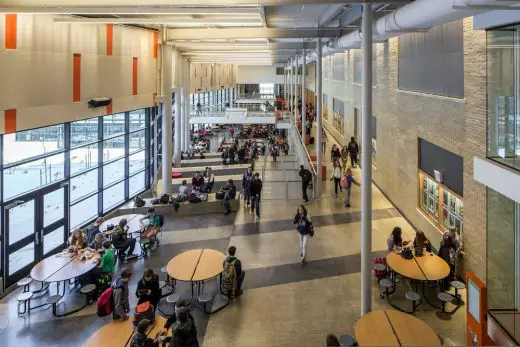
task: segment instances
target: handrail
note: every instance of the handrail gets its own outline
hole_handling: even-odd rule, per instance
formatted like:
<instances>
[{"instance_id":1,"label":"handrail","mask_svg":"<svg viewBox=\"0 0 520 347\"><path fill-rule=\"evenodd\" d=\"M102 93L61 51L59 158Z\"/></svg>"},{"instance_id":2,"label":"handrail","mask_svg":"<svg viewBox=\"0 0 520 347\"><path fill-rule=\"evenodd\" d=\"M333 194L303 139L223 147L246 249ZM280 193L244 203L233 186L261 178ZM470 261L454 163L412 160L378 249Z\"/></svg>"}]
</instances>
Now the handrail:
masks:
<instances>
[{"instance_id":1,"label":"handrail","mask_svg":"<svg viewBox=\"0 0 520 347\"><path fill-rule=\"evenodd\" d=\"M305 144L304 140L303 142L300 133L296 127L294 120L293 114L291 112L291 117L290 117L292 128L292 129L297 135L299 140L302 144L309 163L311 167L311 170L314 176L317 176L317 172L315 169L312 161L305 145Z\"/></svg>"}]
</instances>

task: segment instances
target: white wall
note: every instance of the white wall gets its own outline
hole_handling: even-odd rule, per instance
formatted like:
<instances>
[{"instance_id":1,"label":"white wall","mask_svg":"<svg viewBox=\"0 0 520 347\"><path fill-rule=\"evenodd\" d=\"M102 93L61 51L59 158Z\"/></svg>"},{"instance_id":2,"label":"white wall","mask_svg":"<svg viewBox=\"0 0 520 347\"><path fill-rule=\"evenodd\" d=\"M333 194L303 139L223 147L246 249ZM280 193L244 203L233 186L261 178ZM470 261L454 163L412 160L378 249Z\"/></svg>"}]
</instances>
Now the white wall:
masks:
<instances>
[{"instance_id":1,"label":"white wall","mask_svg":"<svg viewBox=\"0 0 520 347\"><path fill-rule=\"evenodd\" d=\"M276 66L267 66L245 65L238 65L236 71L236 84L248 84L271 83L276 83L283 84L284 80L284 75L276 75Z\"/></svg>"}]
</instances>

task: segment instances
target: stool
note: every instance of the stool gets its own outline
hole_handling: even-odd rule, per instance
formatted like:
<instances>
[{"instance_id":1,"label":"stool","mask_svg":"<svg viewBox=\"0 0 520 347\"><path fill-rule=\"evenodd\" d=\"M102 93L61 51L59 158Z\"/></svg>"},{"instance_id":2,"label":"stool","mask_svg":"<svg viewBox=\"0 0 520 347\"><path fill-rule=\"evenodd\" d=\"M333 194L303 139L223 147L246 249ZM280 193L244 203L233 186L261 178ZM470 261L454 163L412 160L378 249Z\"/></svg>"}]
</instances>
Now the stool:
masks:
<instances>
[{"instance_id":1,"label":"stool","mask_svg":"<svg viewBox=\"0 0 520 347\"><path fill-rule=\"evenodd\" d=\"M415 313L416 309L416 308L420 306L420 302L419 304L415 304L419 301L420 301L420 295L416 292L412 291L408 291L405 295L406 299L412 301L412 313Z\"/></svg>"},{"instance_id":2,"label":"stool","mask_svg":"<svg viewBox=\"0 0 520 347\"><path fill-rule=\"evenodd\" d=\"M381 292L380 297L384 299L386 294L387 298L390 293L389 289L393 287L393 284L391 280L386 278L384 278L379 282L380 286L384 289L384 293L382 293Z\"/></svg>"},{"instance_id":3,"label":"stool","mask_svg":"<svg viewBox=\"0 0 520 347\"><path fill-rule=\"evenodd\" d=\"M439 292L437 296L438 298L441 302L441 308L443 313L450 313L445 310L446 303L453 302L453 297L451 294L444 292Z\"/></svg>"},{"instance_id":4,"label":"stool","mask_svg":"<svg viewBox=\"0 0 520 347\"><path fill-rule=\"evenodd\" d=\"M338 339L341 347L342 346L356 346L357 344L355 340L352 336L348 335L340 335Z\"/></svg>"},{"instance_id":5,"label":"stool","mask_svg":"<svg viewBox=\"0 0 520 347\"><path fill-rule=\"evenodd\" d=\"M207 307L206 305L207 303L212 301L214 296L214 293L210 292L212 293L204 293L200 295L199 294L198 301L203 304L204 312L207 314L211 313L207 311Z\"/></svg>"},{"instance_id":6,"label":"stool","mask_svg":"<svg viewBox=\"0 0 520 347\"><path fill-rule=\"evenodd\" d=\"M97 299L95 298L96 292L96 285L92 284L87 284L80 289L80 293L86 296L86 301L88 306L89 305L94 301Z\"/></svg>"},{"instance_id":7,"label":"stool","mask_svg":"<svg viewBox=\"0 0 520 347\"><path fill-rule=\"evenodd\" d=\"M184 175L180 172L172 172L172 179L178 178L182 178L183 176Z\"/></svg>"},{"instance_id":8,"label":"stool","mask_svg":"<svg viewBox=\"0 0 520 347\"><path fill-rule=\"evenodd\" d=\"M457 305L458 303L460 306L461 300L461 296L458 292L458 290L461 290L466 288L465 284L462 282L456 280L450 282L450 286L454 288L455 290L455 294L454 296L457 301Z\"/></svg>"},{"instance_id":9,"label":"stool","mask_svg":"<svg viewBox=\"0 0 520 347\"><path fill-rule=\"evenodd\" d=\"M62 296L60 295L54 295L47 298L46 301L47 304L52 305L52 312L54 316L57 316L56 310L57 308L57 304L62 298Z\"/></svg>"},{"instance_id":10,"label":"stool","mask_svg":"<svg viewBox=\"0 0 520 347\"><path fill-rule=\"evenodd\" d=\"M28 292L30 288L30 284L31 284L33 280L29 276L18 281L17 284L18 287L22 287L23 285L23 292Z\"/></svg>"},{"instance_id":11,"label":"stool","mask_svg":"<svg viewBox=\"0 0 520 347\"><path fill-rule=\"evenodd\" d=\"M30 304L30 300L31 300L33 296L33 292L23 292L17 297L18 305L18 314L24 314L29 311L31 310ZM19 311L22 305L22 303L24 308L23 312Z\"/></svg>"},{"instance_id":12,"label":"stool","mask_svg":"<svg viewBox=\"0 0 520 347\"><path fill-rule=\"evenodd\" d=\"M173 290L174 290L176 285L176 281L170 277L167 271L167 266L162 266L161 268L161 272L166 274L166 285L170 285L172 289Z\"/></svg>"},{"instance_id":13,"label":"stool","mask_svg":"<svg viewBox=\"0 0 520 347\"><path fill-rule=\"evenodd\" d=\"M376 274L376 277L378 281L378 283L385 277L386 271L387 270L385 265L381 263L377 263L373 265L373 269L376 271L383 272L383 275L381 276L377 276Z\"/></svg>"},{"instance_id":14,"label":"stool","mask_svg":"<svg viewBox=\"0 0 520 347\"><path fill-rule=\"evenodd\" d=\"M176 302L180 300L181 300L181 296L177 293L171 293L166 299L167 302L175 305Z\"/></svg>"}]
</instances>

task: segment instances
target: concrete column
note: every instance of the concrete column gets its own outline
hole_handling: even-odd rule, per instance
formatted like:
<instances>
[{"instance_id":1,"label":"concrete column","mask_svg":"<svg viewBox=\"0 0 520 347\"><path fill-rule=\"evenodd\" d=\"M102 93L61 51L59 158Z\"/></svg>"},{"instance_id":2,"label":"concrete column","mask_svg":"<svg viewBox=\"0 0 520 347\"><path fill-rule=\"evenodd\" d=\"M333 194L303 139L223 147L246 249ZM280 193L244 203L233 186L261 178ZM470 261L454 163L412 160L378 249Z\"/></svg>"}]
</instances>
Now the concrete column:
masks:
<instances>
[{"instance_id":1,"label":"concrete column","mask_svg":"<svg viewBox=\"0 0 520 347\"><path fill-rule=\"evenodd\" d=\"M287 80L288 76L286 68L288 64L284 63L284 100L287 100Z\"/></svg>"},{"instance_id":2,"label":"concrete column","mask_svg":"<svg viewBox=\"0 0 520 347\"><path fill-rule=\"evenodd\" d=\"M180 118L180 134L181 132L180 141L180 147L181 151L185 150L184 146L185 142L185 125L184 127L185 120L184 122L185 116L185 108L184 106L186 102L185 98L184 89L185 91L184 70L184 62L182 58L181 58L179 62L180 66L179 68L180 74L180 79L179 81L181 102L180 107L181 107Z\"/></svg>"},{"instance_id":3,"label":"concrete column","mask_svg":"<svg viewBox=\"0 0 520 347\"><path fill-rule=\"evenodd\" d=\"M292 59L290 59L289 62L289 68L288 72L289 76L288 91L288 99L287 101L288 105L288 109L289 107L292 111L293 103L292 99L293 95L293 74Z\"/></svg>"},{"instance_id":4,"label":"concrete column","mask_svg":"<svg viewBox=\"0 0 520 347\"><path fill-rule=\"evenodd\" d=\"M301 117L302 123L301 127L302 139L304 142L304 146L305 144L305 129L306 107L306 76L305 72L306 64L306 52L304 47L302 57L302 79L301 77L302 84L301 89L302 87L302 113Z\"/></svg>"},{"instance_id":5,"label":"concrete column","mask_svg":"<svg viewBox=\"0 0 520 347\"><path fill-rule=\"evenodd\" d=\"M300 95L301 95L299 90L300 86L299 63L298 65L298 54L296 54L295 59L295 72L296 70L295 77L295 117L298 113L298 99Z\"/></svg>"},{"instance_id":6,"label":"concrete column","mask_svg":"<svg viewBox=\"0 0 520 347\"><path fill-rule=\"evenodd\" d=\"M292 111L295 117L296 117L297 113L296 114L296 109L295 105L297 104L296 85L297 81L297 65L295 60L293 58L293 63L292 70L293 74L292 87L292 91L293 95L292 96Z\"/></svg>"},{"instance_id":7,"label":"concrete column","mask_svg":"<svg viewBox=\"0 0 520 347\"><path fill-rule=\"evenodd\" d=\"M317 168L316 197L320 197L322 178L322 172L321 168L322 164L322 159L323 155L321 146L322 146L322 97L322 45L321 38L318 38L316 47L317 51L316 70L316 90L317 96L316 111L317 125L315 146L316 144L317 162L316 160Z\"/></svg>"},{"instance_id":8,"label":"concrete column","mask_svg":"<svg viewBox=\"0 0 520 347\"><path fill-rule=\"evenodd\" d=\"M189 147L190 141L190 130L189 121L191 110L190 86L190 81L191 77L190 72L190 63L188 59L185 62L185 87L186 85L185 92L185 97L187 101L185 107L184 129L185 133L185 145L186 151Z\"/></svg>"},{"instance_id":9,"label":"concrete column","mask_svg":"<svg viewBox=\"0 0 520 347\"><path fill-rule=\"evenodd\" d=\"M166 33L163 34L162 55L162 94L164 98L162 104L162 177L162 194L171 194L173 189L171 180L172 162L173 147L172 138L172 100L173 78L172 74L173 70L172 46L166 44Z\"/></svg>"},{"instance_id":10,"label":"concrete column","mask_svg":"<svg viewBox=\"0 0 520 347\"><path fill-rule=\"evenodd\" d=\"M181 119L181 90L180 85L181 81L180 76L181 64L181 57L179 52L177 52L175 62L175 75L176 79L175 98L175 120L174 127L175 131L174 140L174 165L176 168L181 167L181 152L180 148L181 142L181 128L182 124Z\"/></svg>"},{"instance_id":11,"label":"concrete column","mask_svg":"<svg viewBox=\"0 0 520 347\"><path fill-rule=\"evenodd\" d=\"M362 158L361 214L361 316L372 310L371 257L372 209L372 187L371 185L372 177L371 153L372 149L371 137L372 129L371 119L372 113L372 21L373 23L371 4L369 3L364 3L362 17L362 123L361 136L362 134L361 147L363 149Z\"/></svg>"}]
</instances>

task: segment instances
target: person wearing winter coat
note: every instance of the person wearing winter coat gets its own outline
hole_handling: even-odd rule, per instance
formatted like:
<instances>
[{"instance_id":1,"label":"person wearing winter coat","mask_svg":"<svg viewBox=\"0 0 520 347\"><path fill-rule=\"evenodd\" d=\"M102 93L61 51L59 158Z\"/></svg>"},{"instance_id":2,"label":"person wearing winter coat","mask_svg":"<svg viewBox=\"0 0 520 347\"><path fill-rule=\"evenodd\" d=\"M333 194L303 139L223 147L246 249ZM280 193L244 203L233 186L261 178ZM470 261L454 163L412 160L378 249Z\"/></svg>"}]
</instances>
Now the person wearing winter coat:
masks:
<instances>
[{"instance_id":1,"label":"person wearing winter coat","mask_svg":"<svg viewBox=\"0 0 520 347\"><path fill-rule=\"evenodd\" d=\"M301 205L298 208L296 215L292 224L296 224L298 234L299 238L300 249L301 253L300 254L301 262L302 266L305 262L306 252L306 247L309 235L311 237L311 223L305 206Z\"/></svg>"},{"instance_id":2,"label":"person wearing winter coat","mask_svg":"<svg viewBox=\"0 0 520 347\"><path fill-rule=\"evenodd\" d=\"M253 176L252 169L248 167L243 176L242 183L243 192L244 198L244 202L247 208L249 207L251 200L251 183L253 179Z\"/></svg>"},{"instance_id":3,"label":"person wearing winter coat","mask_svg":"<svg viewBox=\"0 0 520 347\"><path fill-rule=\"evenodd\" d=\"M351 137L351 140L348 145L348 149L351 160L351 166L355 168L357 164L358 160L358 157L359 147L354 137Z\"/></svg>"},{"instance_id":4,"label":"person wearing winter coat","mask_svg":"<svg viewBox=\"0 0 520 347\"><path fill-rule=\"evenodd\" d=\"M128 320L128 314L130 311L129 296L128 283L132 276L132 270L126 267L121 270L121 277L117 279L112 283L114 308L113 309L113 320Z\"/></svg>"},{"instance_id":5,"label":"person wearing winter coat","mask_svg":"<svg viewBox=\"0 0 520 347\"><path fill-rule=\"evenodd\" d=\"M147 269L144 273L142 279L138 283L136 291L136 295L138 299L138 305L144 302L149 301L153 306L156 311L158 304L161 297L161 292L158 275L154 273L153 269Z\"/></svg>"},{"instance_id":6,"label":"person wearing winter coat","mask_svg":"<svg viewBox=\"0 0 520 347\"><path fill-rule=\"evenodd\" d=\"M262 182L259 176L258 172L254 174L253 179L251 183L251 188L250 192L251 196L252 210L256 210L256 218L260 220L260 205L262 186Z\"/></svg>"},{"instance_id":7,"label":"person wearing winter coat","mask_svg":"<svg viewBox=\"0 0 520 347\"><path fill-rule=\"evenodd\" d=\"M342 171L341 166L338 160L337 160L333 162L333 166L332 173L330 180L334 181L335 193L336 198L338 195L338 186L341 193L342 192L342 188L340 184L341 179L342 175Z\"/></svg>"}]
</instances>

